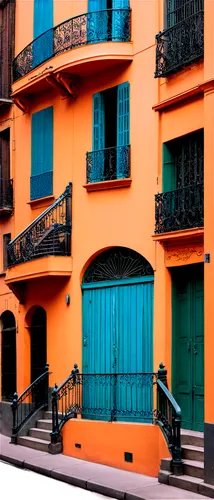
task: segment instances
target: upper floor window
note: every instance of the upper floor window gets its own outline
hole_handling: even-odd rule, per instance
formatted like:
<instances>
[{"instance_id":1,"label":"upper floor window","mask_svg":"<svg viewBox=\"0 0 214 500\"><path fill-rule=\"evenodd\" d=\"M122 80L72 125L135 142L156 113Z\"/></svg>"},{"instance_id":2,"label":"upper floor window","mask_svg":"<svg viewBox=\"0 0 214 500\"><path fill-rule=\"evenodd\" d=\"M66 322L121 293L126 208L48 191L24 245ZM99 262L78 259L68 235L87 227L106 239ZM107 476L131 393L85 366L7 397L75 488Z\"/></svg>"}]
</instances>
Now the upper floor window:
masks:
<instances>
[{"instance_id":1,"label":"upper floor window","mask_svg":"<svg viewBox=\"0 0 214 500\"><path fill-rule=\"evenodd\" d=\"M31 157L31 173L30 196L31 200L53 195L53 106L32 114L32 134Z\"/></svg>"},{"instance_id":2,"label":"upper floor window","mask_svg":"<svg viewBox=\"0 0 214 500\"><path fill-rule=\"evenodd\" d=\"M8 259L7 248L8 245L11 240L11 234L9 233L3 235L3 271L6 271L8 263Z\"/></svg>"},{"instance_id":3,"label":"upper floor window","mask_svg":"<svg viewBox=\"0 0 214 500\"><path fill-rule=\"evenodd\" d=\"M0 99L9 99L11 90L10 86L11 84L11 69L12 61L14 50L15 28L15 2L12 0L7 0L0 3Z\"/></svg>"},{"instance_id":4,"label":"upper floor window","mask_svg":"<svg viewBox=\"0 0 214 500\"><path fill-rule=\"evenodd\" d=\"M165 30L156 35L157 44L156 51L156 66L155 77L166 77L197 61L203 58L204 52L204 0L165 0Z\"/></svg>"},{"instance_id":5,"label":"upper floor window","mask_svg":"<svg viewBox=\"0 0 214 500\"><path fill-rule=\"evenodd\" d=\"M88 0L88 12L90 13L88 16L88 26L87 30L88 34L88 43L94 43L98 41L128 41L130 36L130 31L129 4L129 0Z\"/></svg>"},{"instance_id":6,"label":"upper floor window","mask_svg":"<svg viewBox=\"0 0 214 500\"><path fill-rule=\"evenodd\" d=\"M36 67L43 62L51 57L53 53L53 30L50 29L53 27L53 0L34 0L34 39L38 38L34 41L32 55L33 68Z\"/></svg>"},{"instance_id":7,"label":"upper floor window","mask_svg":"<svg viewBox=\"0 0 214 500\"><path fill-rule=\"evenodd\" d=\"M13 191L12 180L10 177L10 127L0 133L0 217L3 217L12 213L13 203Z\"/></svg>"},{"instance_id":8,"label":"upper floor window","mask_svg":"<svg viewBox=\"0 0 214 500\"><path fill-rule=\"evenodd\" d=\"M112 180L130 177L130 105L129 101L130 87L128 81L118 86L106 90L93 96L93 138L92 136L93 151L87 154L87 182L98 182L106 180Z\"/></svg>"}]
</instances>

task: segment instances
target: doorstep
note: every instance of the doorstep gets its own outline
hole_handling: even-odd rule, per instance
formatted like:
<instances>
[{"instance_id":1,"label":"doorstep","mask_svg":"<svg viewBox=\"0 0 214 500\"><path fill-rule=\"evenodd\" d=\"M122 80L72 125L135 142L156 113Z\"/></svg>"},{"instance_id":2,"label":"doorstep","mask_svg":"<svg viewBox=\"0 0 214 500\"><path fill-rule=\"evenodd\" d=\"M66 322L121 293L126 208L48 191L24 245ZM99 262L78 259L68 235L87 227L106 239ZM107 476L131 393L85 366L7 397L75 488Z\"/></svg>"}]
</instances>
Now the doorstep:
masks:
<instances>
[{"instance_id":1,"label":"doorstep","mask_svg":"<svg viewBox=\"0 0 214 500\"><path fill-rule=\"evenodd\" d=\"M121 500L153 500L157 499L170 500L178 498L184 500L189 499L196 500L209 498L171 486L158 483L159 479L131 472L126 471L103 465L89 462L60 454L54 455L17 445L11 445L9 437L0 434L0 460L53 478L82 488Z\"/></svg>"}]
</instances>

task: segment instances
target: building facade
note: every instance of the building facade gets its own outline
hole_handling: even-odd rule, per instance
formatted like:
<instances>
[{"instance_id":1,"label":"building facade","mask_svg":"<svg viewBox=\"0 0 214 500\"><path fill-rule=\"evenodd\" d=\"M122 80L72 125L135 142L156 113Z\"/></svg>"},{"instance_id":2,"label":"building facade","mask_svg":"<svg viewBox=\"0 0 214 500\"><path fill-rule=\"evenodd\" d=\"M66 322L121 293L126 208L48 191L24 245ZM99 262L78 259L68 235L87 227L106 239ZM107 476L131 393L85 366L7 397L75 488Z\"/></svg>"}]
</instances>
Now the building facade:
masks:
<instances>
[{"instance_id":1,"label":"building facade","mask_svg":"<svg viewBox=\"0 0 214 500\"><path fill-rule=\"evenodd\" d=\"M204 432L205 482L213 484L214 416L214 389L211 376L214 347L213 333L212 284L214 275L212 215L214 211L213 153L214 83L213 4L208 0L157 0L148 2L123 0L17 0L0 3L1 30L4 31L4 14L10 10L15 18L15 39L11 95L1 98L0 119L1 191L0 195L1 237L0 313L1 317L1 403L3 416L8 414L13 393L21 393L43 373L47 362L50 370L49 387L63 383L76 363L82 376L81 395L82 418L70 419L62 429L63 453L151 475L158 475L160 459L170 457L165 438L152 418L157 396L151 385L161 361L166 366L168 386L182 411L182 428L197 432ZM113 422L109 422L113 407L115 412ZM59 410L66 412L62 402Z\"/></svg>"}]
</instances>

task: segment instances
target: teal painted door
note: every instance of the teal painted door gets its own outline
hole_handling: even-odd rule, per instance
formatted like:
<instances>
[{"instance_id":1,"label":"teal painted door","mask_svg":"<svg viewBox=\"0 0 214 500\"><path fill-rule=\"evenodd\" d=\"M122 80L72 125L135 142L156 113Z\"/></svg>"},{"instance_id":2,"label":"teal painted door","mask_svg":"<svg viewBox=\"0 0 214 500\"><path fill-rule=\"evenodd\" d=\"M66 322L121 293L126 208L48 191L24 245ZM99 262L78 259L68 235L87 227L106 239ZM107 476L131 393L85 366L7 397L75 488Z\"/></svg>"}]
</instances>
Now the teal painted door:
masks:
<instances>
[{"instance_id":1,"label":"teal painted door","mask_svg":"<svg viewBox=\"0 0 214 500\"><path fill-rule=\"evenodd\" d=\"M133 374L153 371L153 277L141 279L127 280L90 285L83 285L83 374ZM147 385L143 386L139 380L133 375L133 384L128 386L122 377L115 378L116 390L111 385L113 378L109 379L105 376L102 380L97 379L97 385L87 386L87 377L85 377L86 385L83 384L83 398L85 410L84 418L101 418L108 419L111 414L112 404L116 409L116 420L129 420L151 421L152 391ZM140 414L142 407L145 415Z\"/></svg>"},{"instance_id":2,"label":"teal painted door","mask_svg":"<svg viewBox=\"0 0 214 500\"><path fill-rule=\"evenodd\" d=\"M53 40L53 30L50 28L53 28L53 0L34 0L34 31L33 54L33 67L36 67L53 56L54 49Z\"/></svg>"},{"instance_id":3,"label":"teal painted door","mask_svg":"<svg viewBox=\"0 0 214 500\"><path fill-rule=\"evenodd\" d=\"M176 399L182 410L182 425L184 428L191 429L198 431L203 431L204 415L204 292L203 269L199 266L190 266L192 269L187 269L180 268L174 276L173 318L173 375L174 379L173 384L173 392Z\"/></svg>"},{"instance_id":4,"label":"teal painted door","mask_svg":"<svg viewBox=\"0 0 214 500\"><path fill-rule=\"evenodd\" d=\"M108 38L107 32L108 34L108 19L107 4L107 0L88 0L88 5L87 28L87 39L88 43L105 42Z\"/></svg>"},{"instance_id":5,"label":"teal painted door","mask_svg":"<svg viewBox=\"0 0 214 500\"><path fill-rule=\"evenodd\" d=\"M129 41L130 32L129 25L129 0L112 0L112 10L113 8L112 15L112 41Z\"/></svg>"},{"instance_id":6,"label":"teal painted door","mask_svg":"<svg viewBox=\"0 0 214 500\"><path fill-rule=\"evenodd\" d=\"M90 176L90 182L98 182L104 180L104 159L105 137L105 115L103 93L97 93L93 95L93 151L96 152L92 157L92 162Z\"/></svg>"},{"instance_id":7,"label":"teal painted door","mask_svg":"<svg viewBox=\"0 0 214 500\"><path fill-rule=\"evenodd\" d=\"M128 81L118 86L117 103L117 178L122 178L127 177L128 167L129 162L127 152L125 146L128 146L130 143L130 85Z\"/></svg>"},{"instance_id":8,"label":"teal painted door","mask_svg":"<svg viewBox=\"0 0 214 500\"><path fill-rule=\"evenodd\" d=\"M30 194L31 200L40 198L54 194L53 193L53 106L32 114L32 118L31 161L31 183Z\"/></svg>"}]
</instances>

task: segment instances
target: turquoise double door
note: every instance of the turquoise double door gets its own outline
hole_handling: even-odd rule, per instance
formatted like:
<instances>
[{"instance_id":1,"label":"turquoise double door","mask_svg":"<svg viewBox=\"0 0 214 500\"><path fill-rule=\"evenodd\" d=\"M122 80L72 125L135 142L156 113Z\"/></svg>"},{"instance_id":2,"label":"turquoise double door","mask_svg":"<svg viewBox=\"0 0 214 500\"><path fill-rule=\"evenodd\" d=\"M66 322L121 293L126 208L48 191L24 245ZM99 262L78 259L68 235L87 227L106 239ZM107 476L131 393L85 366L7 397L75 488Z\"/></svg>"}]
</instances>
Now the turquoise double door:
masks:
<instances>
[{"instance_id":1,"label":"turquoise double door","mask_svg":"<svg viewBox=\"0 0 214 500\"><path fill-rule=\"evenodd\" d=\"M82 285L83 297L83 359L82 363L83 369L83 417L108 420L111 416L113 408L116 420L130 420L151 422L152 396L152 379L139 374L153 371L153 276L145 276L147 277L101 283L95 283Z\"/></svg>"},{"instance_id":2,"label":"turquoise double door","mask_svg":"<svg viewBox=\"0 0 214 500\"><path fill-rule=\"evenodd\" d=\"M128 28L129 24L129 15L128 11L129 7L129 0L112 0L111 2L106 0L88 0L88 13L87 36L88 43L104 42L109 41L129 41L130 32Z\"/></svg>"}]
</instances>

